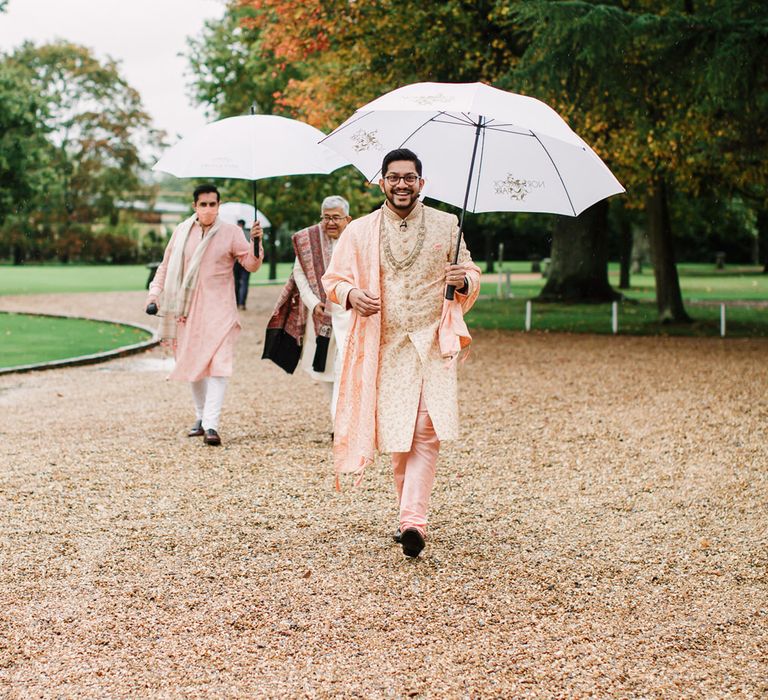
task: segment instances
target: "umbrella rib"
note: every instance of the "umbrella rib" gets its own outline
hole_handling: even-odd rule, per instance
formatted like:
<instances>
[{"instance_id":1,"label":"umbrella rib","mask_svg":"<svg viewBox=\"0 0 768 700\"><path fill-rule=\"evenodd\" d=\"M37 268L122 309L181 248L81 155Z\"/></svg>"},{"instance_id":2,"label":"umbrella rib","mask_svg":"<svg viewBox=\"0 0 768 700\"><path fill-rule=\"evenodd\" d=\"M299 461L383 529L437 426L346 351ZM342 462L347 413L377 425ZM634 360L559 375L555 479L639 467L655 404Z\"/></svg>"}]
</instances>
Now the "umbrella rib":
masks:
<instances>
[{"instance_id":1,"label":"umbrella rib","mask_svg":"<svg viewBox=\"0 0 768 700\"><path fill-rule=\"evenodd\" d=\"M452 120L454 121L446 120L442 120L435 117L429 121L436 123L446 124L453 126L465 126L469 127L476 128L477 124L469 122L462 120Z\"/></svg>"},{"instance_id":2,"label":"umbrella rib","mask_svg":"<svg viewBox=\"0 0 768 700\"><path fill-rule=\"evenodd\" d=\"M559 178L574 215L574 216L578 216L577 215L570 196L561 174L554 160L546 147L536 134L534 132L533 136L541 146L547 155L551 162Z\"/></svg>"},{"instance_id":3,"label":"umbrella rib","mask_svg":"<svg viewBox=\"0 0 768 700\"><path fill-rule=\"evenodd\" d=\"M434 120L436 115L431 117L422 123L401 142L398 148L402 148L411 138L428 124ZM374 178L381 173L381 167L374 174Z\"/></svg>"},{"instance_id":4,"label":"umbrella rib","mask_svg":"<svg viewBox=\"0 0 768 700\"><path fill-rule=\"evenodd\" d=\"M477 126L477 122L473 121L469 114L470 113L464 113L460 113L461 116L456 116L452 114L448 115L453 117L458 121L465 124L468 124L475 127ZM485 122L483 122L482 125L483 129L485 126Z\"/></svg>"},{"instance_id":5,"label":"umbrella rib","mask_svg":"<svg viewBox=\"0 0 768 700\"><path fill-rule=\"evenodd\" d=\"M507 133L515 135L525 136L533 138L534 134L531 132L524 132L516 131L512 130L513 125L501 125L494 127L488 127L489 129L503 133Z\"/></svg>"}]
</instances>

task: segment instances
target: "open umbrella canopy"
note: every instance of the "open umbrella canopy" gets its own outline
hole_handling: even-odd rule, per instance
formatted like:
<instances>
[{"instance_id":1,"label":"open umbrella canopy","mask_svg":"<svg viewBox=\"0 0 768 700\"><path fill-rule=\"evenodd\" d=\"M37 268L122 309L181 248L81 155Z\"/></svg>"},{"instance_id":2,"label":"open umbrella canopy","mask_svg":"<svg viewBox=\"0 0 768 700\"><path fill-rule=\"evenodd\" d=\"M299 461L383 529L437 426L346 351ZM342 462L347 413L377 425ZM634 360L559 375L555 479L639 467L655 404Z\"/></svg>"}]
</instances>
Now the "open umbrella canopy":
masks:
<instances>
[{"instance_id":1,"label":"open umbrella canopy","mask_svg":"<svg viewBox=\"0 0 768 700\"><path fill-rule=\"evenodd\" d=\"M324 137L323 132L301 121L273 115L247 115L227 118L206 125L169 148L152 169L181 177L201 177L255 180L272 177L302 174L327 174L349 163L343 157L317 142Z\"/></svg>"},{"instance_id":2,"label":"open umbrella canopy","mask_svg":"<svg viewBox=\"0 0 768 700\"><path fill-rule=\"evenodd\" d=\"M254 209L253 205L241 202L227 202L220 205L219 210L219 217L224 221L235 224L240 220L244 220L247 228L250 229L254 222ZM271 228L271 223L260 209L258 212L258 220L261 224L263 229Z\"/></svg>"},{"instance_id":3,"label":"open umbrella canopy","mask_svg":"<svg viewBox=\"0 0 768 700\"><path fill-rule=\"evenodd\" d=\"M415 152L423 162L427 196L474 212L509 211L554 213L575 216L596 202L625 190L597 155L549 106L533 98L500 90L484 84L417 83L394 90L365 105L321 142L348 158L370 181L379 177L382 158L390 150L404 146Z\"/></svg>"}]
</instances>

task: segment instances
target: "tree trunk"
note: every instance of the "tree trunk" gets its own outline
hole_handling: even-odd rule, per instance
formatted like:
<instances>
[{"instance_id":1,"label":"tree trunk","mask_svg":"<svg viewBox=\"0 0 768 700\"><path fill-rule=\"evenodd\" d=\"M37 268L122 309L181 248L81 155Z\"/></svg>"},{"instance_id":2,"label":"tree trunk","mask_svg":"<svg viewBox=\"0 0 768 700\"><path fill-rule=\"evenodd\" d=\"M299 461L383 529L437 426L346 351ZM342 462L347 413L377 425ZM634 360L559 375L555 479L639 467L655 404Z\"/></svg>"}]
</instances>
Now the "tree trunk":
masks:
<instances>
[{"instance_id":1,"label":"tree trunk","mask_svg":"<svg viewBox=\"0 0 768 700\"><path fill-rule=\"evenodd\" d=\"M18 266L23 264L25 259L25 252L23 246L17 243L12 246L13 265Z\"/></svg>"},{"instance_id":2,"label":"tree trunk","mask_svg":"<svg viewBox=\"0 0 768 700\"><path fill-rule=\"evenodd\" d=\"M483 237L484 239L484 249L486 261L486 273L490 274L494 272L493 241L493 232L486 232Z\"/></svg>"},{"instance_id":3,"label":"tree trunk","mask_svg":"<svg viewBox=\"0 0 768 700\"><path fill-rule=\"evenodd\" d=\"M633 233L631 223L627 215L621 200L615 205L619 208L620 246L620 274L619 289L625 290L630 289L631 281L630 277L633 247Z\"/></svg>"},{"instance_id":4,"label":"tree trunk","mask_svg":"<svg viewBox=\"0 0 768 700\"><path fill-rule=\"evenodd\" d=\"M647 199L648 234L654 271L657 305L660 322L665 323L682 323L691 321L684 307L675 260L672 231L669 213L667 189L665 180L661 177L655 180Z\"/></svg>"},{"instance_id":5,"label":"tree trunk","mask_svg":"<svg viewBox=\"0 0 768 700\"><path fill-rule=\"evenodd\" d=\"M269 262L269 273L268 280L277 280L277 247L276 243L277 237L277 231L274 227L269 234L268 248Z\"/></svg>"},{"instance_id":6,"label":"tree trunk","mask_svg":"<svg viewBox=\"0 0 768 700\"><path fill-rule=\"evenodd\" d=\"M575 218L563 216L558 219L553 232L550 267L547 282L536 300L546 302L573 302L602 303L622 298L608 283L608 202L604 200L594 205Z\"/></svg>"},{"instance_id":7,"label":"tree trunk","mask_svg":"<svg viewBox=\"0 0 768 700\"><path fill-rule=\"evenodd\" d=\"M760 260L764 266L763 273L768 275L768 210L764 209L759 209L757 215L758 245Z\"/></svg>"}]
</instances>

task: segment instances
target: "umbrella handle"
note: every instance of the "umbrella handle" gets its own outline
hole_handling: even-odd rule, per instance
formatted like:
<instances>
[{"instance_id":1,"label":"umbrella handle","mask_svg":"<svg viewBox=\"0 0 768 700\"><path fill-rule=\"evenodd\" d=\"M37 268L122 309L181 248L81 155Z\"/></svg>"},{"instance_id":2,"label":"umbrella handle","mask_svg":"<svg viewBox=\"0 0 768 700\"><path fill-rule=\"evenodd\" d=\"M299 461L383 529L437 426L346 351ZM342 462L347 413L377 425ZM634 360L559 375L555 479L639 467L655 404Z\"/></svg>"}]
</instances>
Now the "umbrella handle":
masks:
<instances>
[{"instance_id":1,"label":"umbrella handle","mask_svg":"<svg viewBox=\"0 0 768 700\"><path fill-rule=\"evenodd\" d=\"M458 232L457 241L452 264L456 265L458 262L463 231L461 224ZM451 285L447 285L445 293L445 299L452 301L454 298L456 287ZM462 210L461 223L463 225L464 212Z\"/></svg>"}]
</instances>

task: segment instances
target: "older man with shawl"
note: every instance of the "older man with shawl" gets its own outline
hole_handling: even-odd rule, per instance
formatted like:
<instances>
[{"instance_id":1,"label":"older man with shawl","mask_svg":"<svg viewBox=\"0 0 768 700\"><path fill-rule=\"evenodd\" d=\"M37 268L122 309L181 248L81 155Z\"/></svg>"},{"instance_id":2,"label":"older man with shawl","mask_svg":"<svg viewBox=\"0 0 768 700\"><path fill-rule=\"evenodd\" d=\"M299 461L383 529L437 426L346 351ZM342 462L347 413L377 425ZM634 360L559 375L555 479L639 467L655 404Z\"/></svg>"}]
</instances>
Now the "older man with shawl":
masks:
<instances>
[{"instance_id":1,"label":"older man with shawl","mask_svg":"<svg viewBox=\"0 0 768 700\"><path fill-rule=\"evenodd\" d=\"M260 225L256 222L251 230L252 242L245 239L239 227L222 221L218 216L220 199L218 189L212 185L201 185L194 190L194 214L176 228L166 248L163 260L150 287L147 304L157 304L161 318L160 332L163 342L173 347L176 361L170 379L190 382L197 420L187 433L189 437L203 436L205 444L215 446L222 444L218 431L220 414L228 380L232 374L235 342L241 328L235 303L233 265L236 260L248 271L257 271L263 262ZM258 256L254 255L254 240L258 245Z\"/></svg>"},{"instance_id":2,"label":"older man with shawl","mask_svg":"<svg viewBox=\"0 0 768 700\"><path fill-rule=\"evenodd\" d=\"M340 373L342 352L352 312L327 299L321 281L335 247L351 218L349 214L349 203L343 197L334 195L325 198L321 205L321 219L319 223L299 231L291 237L296 255L292 273L279 298L272 316L268 323L263 357L272 360L291 374L299 364L314 379L326 387L330 404L331 418L334 419L338 388L337 378Z\"/></svg>"},{"instance_id":3,"label":"older man with shawl","mask_svg":"<svg viewBox=\"0 0 768 700\"><path fill-rule=\"evenodd\" d=\"M372 463L375 449L391 453L395 486L399 504L399 529L394 535L407 557L417 557L426 544L427 514L441 441L457 438L459 425L456 362L460 350L471 341L462 314L471 308L478 294L480 272L462 241L458 265L451 264L458 233L457 217L420 204L422 164L414 152L400 148L385 155L379 184L386 198L384 205L373 213L351 222L338 244L322 282L330 300L353 311L340 381L335 427L334 456L338 488L340 473L355 473L361 480L366 467ZM444 299L446 284L457 288L454 301Z\"/></svg>"}]
</instances>

